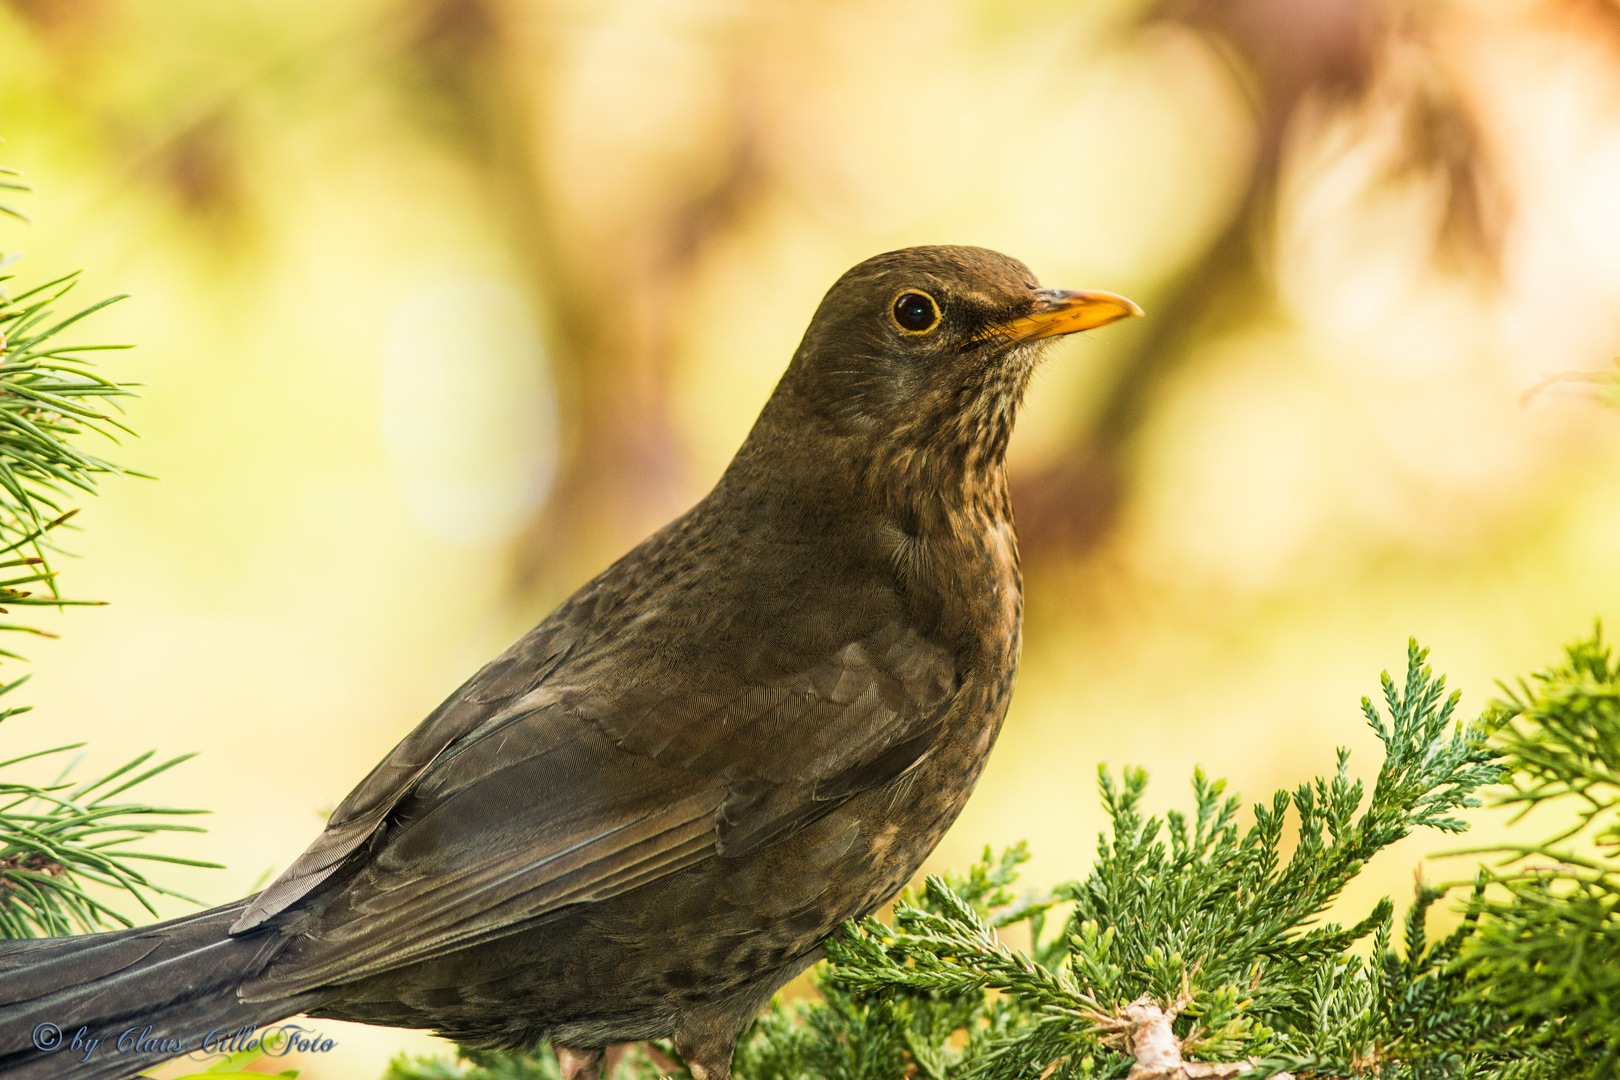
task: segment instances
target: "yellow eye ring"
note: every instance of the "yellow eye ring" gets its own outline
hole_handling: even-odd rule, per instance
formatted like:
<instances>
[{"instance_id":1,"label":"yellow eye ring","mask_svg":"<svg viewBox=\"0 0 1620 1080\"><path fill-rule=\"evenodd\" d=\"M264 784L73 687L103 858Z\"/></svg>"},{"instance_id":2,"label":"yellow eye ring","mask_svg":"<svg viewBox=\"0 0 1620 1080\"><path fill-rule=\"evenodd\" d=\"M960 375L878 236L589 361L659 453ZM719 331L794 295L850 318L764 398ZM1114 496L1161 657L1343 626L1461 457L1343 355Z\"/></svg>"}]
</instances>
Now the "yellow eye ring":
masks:
<instances>
[{"instance_id":1,"label":"yellow eye ring","mask_svg":"<svg viewBox=\"0 0 1620 1080\"><path fill-rule=\"evenodd\" d=\"M939 325L941 318L939 306L931 295L917 290L908 290L896 297L890 309L891 318L903 333L918 335L929 333Z\"/></svg>"}]
</instances>

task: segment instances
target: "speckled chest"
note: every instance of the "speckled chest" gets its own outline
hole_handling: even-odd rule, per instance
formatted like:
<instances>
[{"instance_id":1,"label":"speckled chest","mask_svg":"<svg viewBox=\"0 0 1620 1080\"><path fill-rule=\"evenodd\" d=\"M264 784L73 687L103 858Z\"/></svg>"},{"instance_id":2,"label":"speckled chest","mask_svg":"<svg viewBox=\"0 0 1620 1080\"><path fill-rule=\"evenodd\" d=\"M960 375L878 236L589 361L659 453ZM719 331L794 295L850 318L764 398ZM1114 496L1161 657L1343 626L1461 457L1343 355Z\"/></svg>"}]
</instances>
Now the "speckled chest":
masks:
<instances>
[{"instance_id":1,"label":"speckled chest","mask_svg":"<svg viewBox=\"0 0 1620 1080\"><path fill-rule=\"evenodd\" d=\"M971 657L960 688L929 751L913 768L877 788L861 793L822 818L736 867L723 894L764 917L758 924L760 936L773 940L773 953L794 955L812 949L846 919L862 917L884 904L911 880L962 810L984 768L1007 711L1015 680L1020 646L1022 597L1014 536L1010 524L998 519L961 532L971 550L954 552L948 563L959 568L959 576L942 584L956 593L944 600L970 614L956 619L963 657Z\"/></svg>"},{"instance_id":2,"label":"speckled chest","mask_svg":"<svg viewBox=\"0 0 1620 1080\"><path fill-rule=\"evenodd\" d=\"M1007 711L1016 676L1022 623L1022 588L1015 534L1008 516L970 511L951 523L948 541L930 541L927 536L909 538L905 557L914 566L955 568L943 581L935 571L931 587L946 594L940 597L942 607L953 610L953 619L971 665L935 745L915 768L878 789L850 801L836 816L850 820L861 836L853 845L867 883L853 909L841 917L858 917L881 905L911 879L964 807L985 765Z\"/></svg>"}]
</instances>

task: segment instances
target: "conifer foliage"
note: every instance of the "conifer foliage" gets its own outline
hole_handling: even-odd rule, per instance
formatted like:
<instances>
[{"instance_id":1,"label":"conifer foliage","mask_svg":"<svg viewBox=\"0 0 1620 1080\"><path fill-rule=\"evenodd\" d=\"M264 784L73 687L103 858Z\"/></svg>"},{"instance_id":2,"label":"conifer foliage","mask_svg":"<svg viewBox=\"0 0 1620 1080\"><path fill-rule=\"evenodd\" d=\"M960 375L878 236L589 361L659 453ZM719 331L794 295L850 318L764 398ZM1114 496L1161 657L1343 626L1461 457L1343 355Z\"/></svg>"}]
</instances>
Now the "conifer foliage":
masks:
<instances>
[{"instance_id":1,"label":"conifer foliage","mask_svg":"<svg viewBox=\"0 0 1620 1080\"><path fill-rule=\"evenodd\" d=\"M1464 952L1472 998L1512 1018L1534 1045L1551 1057L1580 1063L1584 1076L1620 1076L1620 665L1603 642L1600 630L1567 648L1564 662L1520 682L1499 707L1499 742L1515 783L1501 804L1527 812L1546 805L1573 823L1545 841L1497 849L1509 865L1485 871L1469 913L1479 926Z\"/></svg>"},{"instance_id":2,"label":"conifer foliage","mask_svg":"<svg viewBox=\"0 0 1620 1080\"><path fill-rule=\"evenodd\" d=\"M84 605L58 594L51 558L67 555L56 543L77 511L69 505L75 495L94 494L99 476L127 471L87 451L80 443L86 435L116 442L115 433L130 431L117 417L117 401L134 393L131 384L114 382L97 373L89 355L122 346L73 345L64 340L64 331L122 297L114 297L62 316L56 309L76 283L76 274L13 292L14 275L0 273L0 618L16 607ZM0 938L51 935L133 923L108 904L106 886L132 895L152 915L151 894L179 895L149 880L139 868L142 861L217 866L141 850L130 845L158 832L202 830L167 819L199 812L154 806L128 799L129 790L193 755L185 755L151 766L151 751L96 779L82 782L68 779L78 757L71 758L44 784L27 777L39 760L68 754L85 744L75 743L0 759ZM0 722L30 710L8 700L29 678L25 675L0 682ZM40 628L6 619L0 632L48 637ZM0 169L0 191L27 191L13 170ZM38 732L11 727L0 734L8 748ZM0 213L26 220L14 207L0 204ZM0 647L0 659L21 660L19 653ZM17 259L0 255L0 272Z\"/></svg>"}]
</instances>

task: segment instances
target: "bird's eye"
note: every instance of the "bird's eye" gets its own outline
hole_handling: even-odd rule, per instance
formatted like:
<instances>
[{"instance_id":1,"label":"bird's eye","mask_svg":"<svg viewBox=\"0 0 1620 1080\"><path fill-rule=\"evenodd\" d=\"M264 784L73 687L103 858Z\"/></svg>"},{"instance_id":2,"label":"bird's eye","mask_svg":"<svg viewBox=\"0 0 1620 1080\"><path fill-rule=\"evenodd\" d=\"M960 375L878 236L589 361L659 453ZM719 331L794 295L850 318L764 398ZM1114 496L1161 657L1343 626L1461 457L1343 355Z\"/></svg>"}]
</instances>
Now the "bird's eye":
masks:
<instances>
[{"instance_id":1,"label":"bird's eye","mask_svg":"<svg viewBox=\"0 0 1620 1080\"><path fill-rule=\"evenodd\" d=\"M932 297L925 293L915 292L907 292L898 297L893 306L893 316L897 324L904 330L911 333L925 333L937 327L941 317L939 309Z\"/></svg>"}]
</instances>

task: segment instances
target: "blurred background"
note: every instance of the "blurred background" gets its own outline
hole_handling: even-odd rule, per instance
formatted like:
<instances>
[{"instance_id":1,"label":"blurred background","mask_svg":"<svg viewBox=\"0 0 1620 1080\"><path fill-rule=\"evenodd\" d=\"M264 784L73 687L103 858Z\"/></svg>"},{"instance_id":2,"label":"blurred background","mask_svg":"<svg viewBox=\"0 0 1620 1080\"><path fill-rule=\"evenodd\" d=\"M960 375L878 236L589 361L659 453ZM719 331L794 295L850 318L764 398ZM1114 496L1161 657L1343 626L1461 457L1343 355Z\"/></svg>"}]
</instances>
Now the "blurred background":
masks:
<instances>
[{"instance_id":1,"label":"blurred background","mask_svg":"<svg viewBox=\"0 0 1620 1080\"><path fill-rule=\"evenodd\" d=\"M148 799L213 809L208 836L164 840L164 850L230 864L162 878L212 904L235 898L296 856L351 785L441 698L586 578L706 491L741 440L831 280L868 254L917 243L979 243L1023 258L1047 285L1125 292L1149 315L1059 344L1036 380L1011 455L1029 612L1021 688L977 796L929 865L964 865L986 844L1031 841L1030 883L1082 875L1103 821L1094 793L1097 764L1148 766L1156 808L1182 804L1195 763L1253 800L1331 769L1336 744L1369 779L1381 758L1357 706L1417 634L1473 715L1507 679L1556 660L1559 644L1620 613L1620 414L1602 407L1598 384L1620 353L1620 5L1613 0L812 0L0 0L0 162L25 171L34 226L0 221L0 250L31 252L17 269L28 283L84 266L83 300L133 292L78 336L140 345L105 361L109 375L147 384L129 419L145 438L105 453L161 480L111 479L81 518L62 590L111 604L50 619L61 641L28 643L35 712L6 723L6 755L87 738L86 776L148 748L202 755L152 784ZM429 1036L324 1023L340 1049L296 1062L310 1079L377 1076L391 1052L434 1047ZM1389 893L1403 906L1420 860L1439 879L1469 870L1431 858L1458 841L1431 832L1383 856L1344 901L1347 918Z\"/></svg>"}]
</instances>

